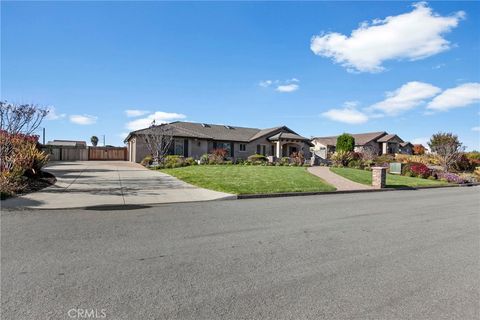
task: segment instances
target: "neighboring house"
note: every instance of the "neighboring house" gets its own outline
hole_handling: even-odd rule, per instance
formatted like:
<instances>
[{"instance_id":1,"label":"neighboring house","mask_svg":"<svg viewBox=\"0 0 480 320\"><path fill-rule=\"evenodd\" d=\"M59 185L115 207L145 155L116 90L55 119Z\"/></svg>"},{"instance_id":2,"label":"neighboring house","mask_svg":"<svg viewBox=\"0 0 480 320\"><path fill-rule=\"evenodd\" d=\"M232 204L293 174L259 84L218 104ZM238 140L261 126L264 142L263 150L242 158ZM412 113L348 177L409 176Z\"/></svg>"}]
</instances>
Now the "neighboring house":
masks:
<instances>
[{"instance_id":1,"label":"neighboring house","mask_svg":"<svg viewBox=\"0 0 480 320\"><path fill-rule=\"evenodd\" d=\"M65 140L54 140L53 141L49 141L46 145L52 146L69 147L86 148L87 144L85 141Z\"/></svg>"},{"instance_id":2,"label":"neighboring house","mask_svg":"<svg viewBox=\"0 0 480 320\"><path fill-rule=\"evenodd\" d=\"M408 142L402 142L404 143L400 143L400 152L398 153L405 154L409 154L409 155L413 154L413 149L414 145L412 143Z\"/></svg>"},{"instance_id":3,"label":"neighboring house","mask_svg":"<svg viewBox=\"0 0 480 320\"><path fill-rule=\"evenodd\" d=\"M401 153L410 154L412 153L412 145L408 142L404 142L401 138L394 134L389 134L386 132L373 132L369 133L351 134L355 140L355 152L369 152L377 155ZM316 137L311 140L314 145L313 152L322 159L327 159L329 155L335 151L337 139L338 136L332 136L328 137Z\"/></svg>"},{"instance_id":4,"label":"neighboring house","mask_svg":"<svg viewBox=\"0 0 480 320\"><path fill-rule=\"evenodd\" d=\"M222 125L176 121L168 124L161 124L170 127L174 140L168 153L198 159L204 154L213 152L212 150L221 148L227 150L228 156L233 159L245 159L249 156L255 154L261 154L267 156L279 157L289 156L294 152L303 152L306 158L310 157L310 148L312 145L309 139L301 136L292 130L285 126L266 129L251 128ZM139 162L150 153L145 142L145 135L151 132L152 128L146 128L129 133L125 141L128 148L128 159L132 162Z\"/></svg>"}]
</instances>

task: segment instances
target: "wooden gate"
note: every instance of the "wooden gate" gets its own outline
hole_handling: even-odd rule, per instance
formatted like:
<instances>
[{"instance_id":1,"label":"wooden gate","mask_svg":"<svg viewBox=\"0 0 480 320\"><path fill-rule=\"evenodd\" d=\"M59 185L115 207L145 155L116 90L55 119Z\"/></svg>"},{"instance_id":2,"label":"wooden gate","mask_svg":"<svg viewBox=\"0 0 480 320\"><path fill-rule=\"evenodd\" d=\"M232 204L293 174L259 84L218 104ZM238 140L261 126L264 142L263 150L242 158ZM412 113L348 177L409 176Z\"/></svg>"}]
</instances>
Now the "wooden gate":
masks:
<instances>
[{"instance_id":1,"label":"wooden gate","mask_svg":"<svg viewBox=\"0 0 480 320\"><path fill-rule=\"evenodd\" d=\"M89 150L88 155L88 160L119 160L126 161L127 159L127 148L125 147L89 147L88 150Z\"/></svg>"}]
</instances>

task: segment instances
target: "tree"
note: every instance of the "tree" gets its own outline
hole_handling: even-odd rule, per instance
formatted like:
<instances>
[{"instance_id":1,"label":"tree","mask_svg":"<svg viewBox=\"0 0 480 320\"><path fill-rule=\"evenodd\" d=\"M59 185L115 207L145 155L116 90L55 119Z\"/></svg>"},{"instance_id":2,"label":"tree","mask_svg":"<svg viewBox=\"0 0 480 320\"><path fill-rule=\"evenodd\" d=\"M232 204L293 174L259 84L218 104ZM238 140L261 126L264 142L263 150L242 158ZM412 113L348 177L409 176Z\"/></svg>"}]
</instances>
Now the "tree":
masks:
<instances>
[{"instance_id":1,"label":"tree","mask_svg":"<svg viewBox=\"0 0 480 320\"><path fill-rule=\"evenodd\" d=\"M0 101L0 130L1 130L13 135L20 133L26 135L32 135L40 125L42 121L47 115L49 111L48 109L39 107L38 105L30 104L22 104L20 105L9 103L5 101Z\"/></svg>"},{"instance_id":2,"label":"tree","mask_svg":"<svg viewBox=\"0 0 480 320\"><path fill-rule=\"evenodd\" d=\"M168 154L173 142L173 128L168 124L155 125L153 121L151 126L143 136L147 147L152 156L154 161L160 164Z\"/></svg>"},{"instance_id":3,"label":"tree","mask_svg":"<svg viewBox=\"0 0 480 320\"><path fill-rule=\"evenodd\" d=\"M421 144L415 144L412 149L413 154L416 155L421 155L425 154L425 147Z\"/></svg>"},{"instance_id":4,"label":"tree","mask_svg":"<svg viewBox=\"0 0 480 320\"><path fill-rule=\"evenodd\" d=\"M350 151L348 152L354 151L355 144L355 140L354 137L346 133L344 133L337 138L336 149L337 153L339 151Z\"/></svg>"},{"instance_id":5,"label":"tree","mask_svg":"<svg viewBox=\"0 0 480 320\"><path fill-rule=\"evenodd\" d=\"M451 167L460 157L465 148L462 145L457 136L452 133L444 133L440 132L431 136L429 143L428 144L432 152L435 153L438 158L441 165L445 171L448 171Z\"/></svg>"},{"instance_id":6,"label":"tree","mask_svg":"<svg viewBox=\"0 0 480 320\"><path fill-rule=\"evenodd\" d=\"M93 146L96 147L98 143L99 140L97 136L92 136L90 140Z\"/></svg>"}]
</instances>

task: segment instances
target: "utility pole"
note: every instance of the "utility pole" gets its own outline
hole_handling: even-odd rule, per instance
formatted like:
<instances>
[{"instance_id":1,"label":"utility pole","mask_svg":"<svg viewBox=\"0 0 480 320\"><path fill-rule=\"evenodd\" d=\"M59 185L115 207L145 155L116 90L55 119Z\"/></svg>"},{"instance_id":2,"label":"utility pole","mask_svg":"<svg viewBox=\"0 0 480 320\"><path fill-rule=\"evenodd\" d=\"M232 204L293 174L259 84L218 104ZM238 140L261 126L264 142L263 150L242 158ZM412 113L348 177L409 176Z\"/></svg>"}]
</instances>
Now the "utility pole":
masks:
<instances>
[{"instance_id":1,"label":"utility pole","mask_svg":"<svg viewBox=\"0 0 480 320\"><path fill-rule=\"evenodd\" d=\"M103 142L104 148L106 146L105 139L105 133L103 136Z\"/></svg>"},{"instance_id":2,"label":"utility pole","mask_svg":"<svg viewBox=\"0 0 480 320\"><path fill-rule=\"evenodd\" d=\"M43 145L45 145L45 131L46 131L45 127L43 127Z\"/></svg>"}]
</instances>

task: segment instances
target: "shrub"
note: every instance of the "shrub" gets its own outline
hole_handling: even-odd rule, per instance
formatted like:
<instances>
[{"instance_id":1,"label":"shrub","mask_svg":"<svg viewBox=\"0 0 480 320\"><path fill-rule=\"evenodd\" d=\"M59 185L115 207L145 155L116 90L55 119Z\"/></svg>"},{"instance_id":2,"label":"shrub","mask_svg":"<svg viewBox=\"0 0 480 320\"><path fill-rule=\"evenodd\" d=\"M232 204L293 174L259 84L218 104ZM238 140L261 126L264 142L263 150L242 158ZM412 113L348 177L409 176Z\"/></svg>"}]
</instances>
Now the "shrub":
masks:
<instances>
[{"instance_id":1,"label":"shrub","mask_svg":"<svg viewBox=\"0 0 480 320\"><path fill-rule=\"evenodd\" d=\"M280 157L279 164L283 166L285 165L289 165L290 163L290 158L288 157L282 157L281 159Z\"/></svg>"},{"instance_id":2,"label":"shrub","mask_svg":"<svg viewBox=\"0 0 480 320\"><path fill-rule=\"evenodd\" d=\"M248 157L248 161L252 164L261 164L267 162L268 160L266 156L259 154L253 154L255 155L251 155Z\"/></svg>"},{"instance_id":3,"label":"shrub","mask_svg":"<svg viewBox=\"0 0 480 320\"><path fill-rule=\"evenodd\" d=\"M142 166L146 166L151 165L153 161L153 157L150 155L146 155L148 156L144 157L140 163Z\"/></svg>"},{"instance_id":4,"label":"shrub","mask_svg":"<svg viewBox=\"0 0 480 320\"><path fill-rule=\"evenodd\" d=\"M460 184L465 182L462 178L457 175L453 173L445 172L439 172L435 174L439 180L446 181L450 183L456 183Z\"/></svg>"},{"instance_id":5,"label":"shrub","mask_svg":"<svg viewBox=\"0 0 480 320\"><path fill-rule=\"evenodd\" d=\"M462 154L452 166L453 170L458 171L456 172L469 171L474 171L477 166L480 166L480 160L476 159L475 157L469 158L466 154Z\"/></svg>"},{"instance_id":6,"label":"shrub","mask_svg":"<svg viewBox=\"0 0 480 320\"><path fill-rule=\"evenodd\" d=\"M379 156L374 159L374 162L376 166L388 166L389 163L395 161L395 156L393 155L386 154Z\"/></svg>"},{"instance_id":7,"label":"shrub","mask_svg":"<svg viewBox=\"0 0 480 320\"><path fill-rule=\"evenodd\" d=\"M358 159L354 159L349 162L347 166L350 168L352 168L363 169L364 165L362 160Z\"/></svg>"},{"instance_id":8,"label":"shrub","mask_svg":"<svg viewBox=\"0 0 480 320\"><path fill-rule=\"evenodd\" d=\"M200 164L208 164L209 162L209 154L203 154L200 158Z\"/></svg>"},{"instance_id":9,"label":"shrub","mask_svg":"<svg viewBox=\"0 0 480 320\"><path fill-rule=\"evenodd\" d=\"M429 178L427 179L432 180L436 180L436 177L433 175L431 175L427 177Z\"/></svg>"},{"instance_id":10,"label":"shrub","mask_svg":"<svg viewBox=\"0 0 480 320\"><path fill-rule=\"evenodd\" d=\"M175 155L167 155L164 159L163 165L164 164L166 168L174 168L181 167L185 166L185 158L181 156Z\"/></svg>"},{"instance_id":11,"label":"shrub","mask_svg":"<svg viewBox=\"0 0 480 320\"><path fill-rule=\"evenodd\" d=\"M419 163L411 163L410 167L410 171L415 175L419 177L426 178L431 175L431 171L426 165Z\"/></svg>"},{"instance_id":12,"label":"shrub","mask_svg":"<svg viewBox=\"0 0 480 320\"><path fill-rule=\"evenodd\" d=\"M355 140L354 137L348 134L345 133L337 137L336 150L338 152L343 151L350 152L354 151L355 144Z\"/></svg>"},{"instance_id":13,"label":"shrub","mask_svg":"<svg viewBox=\"0 0 480 320\"><path fill-rule=\"evenodd\" d=\"M334 165L341 166L347 166L349 162L353 160L353 153L349 151L337 151L332 155L331 159Z\"/></svg>"},{"instance_id":14,"label":"shrub","mask_svg":"<svg viewBox=\"0 0 480 320\"><path fill-rule=\"evenodd\" d=\"M226 159L227 154L227 150L222 148L218 148L213 150L212 149L212 153L208 155L208 164L223 164L223 163Z\"/></svg>"},{"instance_id":15,"label":"shrub","mask_svg":"<svg viewBox=\"0 0 480 320\"><path fill-rule=\"evenodd\" d=\"M198 163L191 157L185 158L185 162L184 160L185 165L189 166L191 165L195 165Z\"/></svg>"},{"instance_id":16,"label":"shrub","mask_svg":"<svg viewBox=\"0 0 480 320\"><path fill-rule=\"evenodd\" d=\"M11 134L2 130L0 133L0 191L3 197L22 191L29 177L35 177L40 173L40 169L48 162L48 155L38 149L38 136L19 134Z\"/></svg>"},{"instance_id":17,"label":"shrub","mask_svg":"<svg viewBox=\"0 0 480 320\"><path fill-rule=\"evenodd\" d=\"M291 154L291 158L292 162L298 165L302 165L304 161L304 156L302 152L294 152Z\"/></svg>"}]
</instances>

